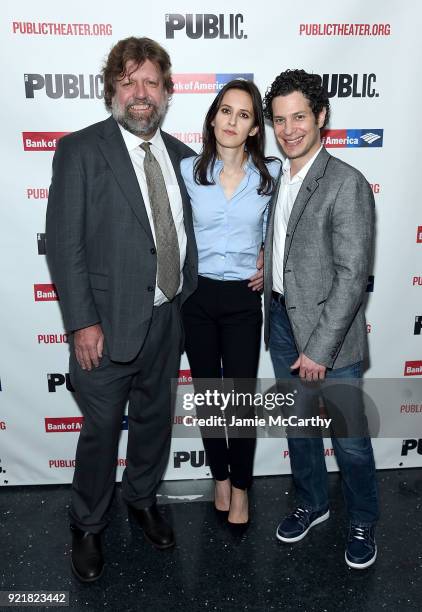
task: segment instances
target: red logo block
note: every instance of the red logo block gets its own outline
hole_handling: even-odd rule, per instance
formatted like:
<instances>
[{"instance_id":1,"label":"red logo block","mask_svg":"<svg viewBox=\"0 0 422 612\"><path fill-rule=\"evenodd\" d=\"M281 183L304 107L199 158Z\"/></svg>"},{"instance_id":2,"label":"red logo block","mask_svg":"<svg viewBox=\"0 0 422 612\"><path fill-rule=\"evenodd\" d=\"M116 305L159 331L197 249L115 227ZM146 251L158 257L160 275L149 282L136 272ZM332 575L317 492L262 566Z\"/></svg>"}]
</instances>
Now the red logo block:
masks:
<instances>
[{"instance_id":1,"label":"red logo block","mask_svg":"<svg viewBox=\"0 0 422 612\"><path fill-rule=\"evenodd\" d=\"M45 431L49 433L66 432L78 432L81 430L84 418L82 417L65 417L53 418L45 417Z\"/></svg>"},{"instance_id":2,"label":"red logo block","mask_svg":"<svg viewBox=\"0 0 422 612\"><path fill-rule=\"evenodd\" d=\"M185 370L180 370L179 372L178 385L192 385L192 381L191 370L189 369Z\"/></svg>"},{"instance_id":3,"label":"red logo block","mask_svg":"<svg viewBox=\"0 0 422 612\"><path fill-rule=\"evenodd\" d=\"M58 301L59 299L56 288L54 284L34 284L34 297L35 301Z\"/></svg>"},{"instance_id":4,"label":"red logo block","mask_svg":"<svg viewBox=\"0 0 422 612\"><path fill-rule=\"evenodd\" d=\"M22 132L23 146L25 151L55 151L59 140L70 132Z\"/></svg>"},{"instance_id":5,"label":"red logo block","mask_svg":"<svg viewBox=\"0 0 422 612\"><path fill-rule=\"evenodd\" d=\"M347 136L347 129L323 129L321 135L321 140L322 144L326 147L337 148L343 148L346 146Z\"/></svg>"},{"instance_id":6,"label":"red logo block","mask_svg":"<svg viewBox=\"0 0 422 612\"><path fill-rule=\"evenodd\" d=\"M422 243L422 226L418 226L417 230L417 234L416 241L418 243Z\"/></svg>"},{"instance_id":7,"label":"red logo block","mask_svg":"<svg viewBox=\"0 0 422 612\"><path fill-rule=\"evenodd\" d=\"M404 376L417 376L422 375L422 360L417 360L419 361L406 361L405 364L404 372Z\"/></svg>"}]
</instances>

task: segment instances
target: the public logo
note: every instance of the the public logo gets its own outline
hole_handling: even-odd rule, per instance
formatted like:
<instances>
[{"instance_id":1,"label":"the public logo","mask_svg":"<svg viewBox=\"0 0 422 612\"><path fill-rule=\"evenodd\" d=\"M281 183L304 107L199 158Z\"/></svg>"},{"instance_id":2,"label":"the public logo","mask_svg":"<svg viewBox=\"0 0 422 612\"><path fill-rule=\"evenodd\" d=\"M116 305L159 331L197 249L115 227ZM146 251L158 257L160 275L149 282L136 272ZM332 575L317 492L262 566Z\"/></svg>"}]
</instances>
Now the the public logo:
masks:
<instances>
[{"instance_id":1,"label":"the public logo","mask_svg":"<svg viewBox=\"0 0 422 612\"><path fill-rule=\"evenodd\" d=\"M324 146L328 148L351 148L374 147L383 147L383 129L324 129L321 134L321 141Z\"/></svg>"},{"instance_id":2,"label":"the public logo","mask_svg":"<svg viewBox=\"0 0 422 612\"><path fill-rule=\"evenodd\" d=\"M247 35L244 31L244 16L239 13L222 14L198 13L195 14L191 13L186 14L169 13L165 15L166 39L174 39L176 32L180 33L184 32L185 36L191 39L247 39Z\"/></svg>"},{"instance_id":3,"label":"the public logo","mask_svg":"<svg viewBox=\"0 0 422 612\"><path fill-rule=\"evenodd\" d=\"M46 96L52 99L58 99L62 98L69 99L101 99L104 97L103 78L102 74L91 74L87 75L79 74L48 74L24 73L25 95L26 99L33 99L37 92L44 92Z\"/></svg>"},{"instance_id":4,"label":"the public logo","mask_svg":"<svg viewBox=\"0 0 422 612\"><path fill-rule=\"evenodd\" d=\"M417 454L422 455L422 438L418 438L420 439L404 439L402 443L401 457L402 456L407 456L409 452L409 451L413 451L415 450Z\"/></svg>"},{"instance_id":5,"label":"the public logo","mask_svg":"<svg viewBox=\"0 0 422 612\"><path fill-rule=\"evenodd\" d=\"M47 376L48 388L48 392L56 392L58 387L65 385L65 387L69 392L74 392L74 389L71 383L69 373L62 374L60 373L48 373Z\"/></svg>"},{"instance_id":6,"label":"the public logo","mask_svg":"<svg viewBox=\"0 0 422 612\"><path fill-rule=\"evenodd\" d=\"M31 187L33 188L27 188L26 191L26 195L27 199L37 199L37 200L41 199L43 200L48 198L49 190L48 188L37 188Z\"/></svg>"},{"instance_id":7,"label":"the public logo","mask_svg":"<svg viewBox=\"0 0 422 612\"><path fill-rule=\"evenodd\" d=\"M34 284L34 297L35 301L42 301L40 302L49 301L58 301L59 297L55 285L50 283L51 284Z\"/></svg>"},{"instance_id":8,"label":"the public logo","mask_svg":"<svg viewBox=\"0 0 422 612\"><path fill-rule=\"evenodd\" d=\"M190 463L191 467L197 468L209 465L207 460L206 455L204 450L200 450L196 451L181 451L173 453L173 464L174 468L181 468L182 464Z\"/></svg>"},{"instance_id":9,"label":"the public logo","mask_svg":"<svg viewBox=\"0 0 422 612\"><path fill-rule=\"evenodd\" d=\"M322 84L327 93L329 98L336 97L341 98L352 97L357 98L366 97L370 98L379 97L379 94L375 87L376 79L376 75L372 73L355 74L338 73L334 74L322 74Z\"/></svg>"},{"instance_id":10,"label":"the public logo","mask_svg":"<svg viewBox=\"0 0 422 612\"><path fill-rule=\"evenodd\" d=\"M418 226L417 230L416 241L418 243L422 243L422 226Z\"/></svg>"},{"instance_id":11,"label":"the public logo","mask_svg":"<svg viewBox=\"0 0 422 612\"><path fill-rule=\"evenodd\" d=\"M413 414L422 413L422 403L420 404L402 404L400 407L400 414Z\"/></svg>"},{"instance_id":12,"label":"the public logo","mask_svg":"<svg viewBox=\"0 0 422 612\"><path fill-rule=\"evenodd\" d=\"M64 333L59 333L49 334L43 333L45 334L37 334L37 340L38 344L59 344L68 343L68 334Z\"/></svg>"},{"instance_id":13,"label":"the public logo","mask_svg":"<svg viewBox=\"0 0 422 612\"><path fill-rule=\"evenodd\" d=\"M74 468L76 465L76 459L50 459L48 462L49 468Z\"/></svg>"}]
</instances>

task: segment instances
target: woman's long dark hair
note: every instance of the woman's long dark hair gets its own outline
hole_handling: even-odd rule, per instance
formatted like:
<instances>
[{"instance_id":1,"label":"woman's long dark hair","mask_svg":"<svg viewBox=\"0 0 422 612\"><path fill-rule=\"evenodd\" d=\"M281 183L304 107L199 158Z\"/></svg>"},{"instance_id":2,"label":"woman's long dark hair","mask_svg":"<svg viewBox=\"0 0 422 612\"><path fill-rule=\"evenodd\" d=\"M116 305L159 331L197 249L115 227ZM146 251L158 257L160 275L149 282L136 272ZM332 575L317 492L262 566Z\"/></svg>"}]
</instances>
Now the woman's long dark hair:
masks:
<instances>
[{"instance_id":1,"label":"woman's long dark hair","mask_svg":"<svg viewBox=\"0 0 422 612\"><path fill-rule=\"evenodd\" d=\"M194 179L197 184L204 185L213 185L212 176L217 155L217 145L213 126L211 125L221 105L225 93L232 89L237 89L247 93L251 96L254 116L254 127L258 126L258 131L256 135L248 137L245 144L245 150L251 156L252 160L260 175L260 181L257 194L269 195L274 187L274 181L266 166L265 162L277 159L273 157L269 158L265 157L265 129L261 95L257 87L251 80L236 79L227 83L216 96L207 113L203 128L203 143L202 150L194 166Z\"/></svg>"}]
</instances>

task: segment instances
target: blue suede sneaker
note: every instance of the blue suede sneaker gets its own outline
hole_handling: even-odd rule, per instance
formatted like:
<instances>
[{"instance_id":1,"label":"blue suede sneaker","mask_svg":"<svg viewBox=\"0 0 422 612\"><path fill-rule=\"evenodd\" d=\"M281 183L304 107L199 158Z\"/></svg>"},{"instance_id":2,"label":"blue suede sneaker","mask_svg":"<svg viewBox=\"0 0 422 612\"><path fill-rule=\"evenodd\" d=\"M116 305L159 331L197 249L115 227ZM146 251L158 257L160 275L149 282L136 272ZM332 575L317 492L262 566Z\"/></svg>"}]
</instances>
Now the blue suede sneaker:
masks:
<instances>
[{"instance_id":1,"label":"blue suede sneaker","mask_svg":"<svg viewBox=\"0 0 422 612\"><path fill-rule=\"evenodd\" d=\"M323 522L329 518L329 510L315 511L311 509L303 507L297 507L294 511L283 520L277 528L276 537L283 542L292 543L302 540L313 526Z\"/></svg>"},{"instance_id":2,"label":"blue suede sneaker","mask_svg":"<svg viewBox=\"0 0 422 612\"><path fill-rule=\"evenodd\" d=\"M374 534L375 530L374 526L355 524L352 523L350 526L347 544L345 554L345 559L348 566L355 569L364 569L369 567L375 562L377 554L377 549Z\"/></svg>"}]
</instances>

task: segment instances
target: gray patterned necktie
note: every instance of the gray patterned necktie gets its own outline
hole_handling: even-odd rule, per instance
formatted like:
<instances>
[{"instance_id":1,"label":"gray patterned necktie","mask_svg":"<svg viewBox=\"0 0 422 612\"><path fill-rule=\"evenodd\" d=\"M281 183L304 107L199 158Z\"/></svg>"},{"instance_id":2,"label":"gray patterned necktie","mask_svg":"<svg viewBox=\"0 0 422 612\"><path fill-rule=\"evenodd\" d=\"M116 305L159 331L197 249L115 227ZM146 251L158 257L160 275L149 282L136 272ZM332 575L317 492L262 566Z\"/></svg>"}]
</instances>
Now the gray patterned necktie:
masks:
<instances>
[{"instance_id":1,"label":"gray patterned necktie","mask_svg":"<svg viewBox=\"0 0 422 612\"><path fill-rule=\"evenodd\" d=\"M150 143L146 142L139 146L145 151L144 168L153 220L157 253L157 284L168 300L172 300L176 294L180 283L180 256L177 235L166 187L161 168L157 160L150 151Z\"/></svg>"}]
</instances>

